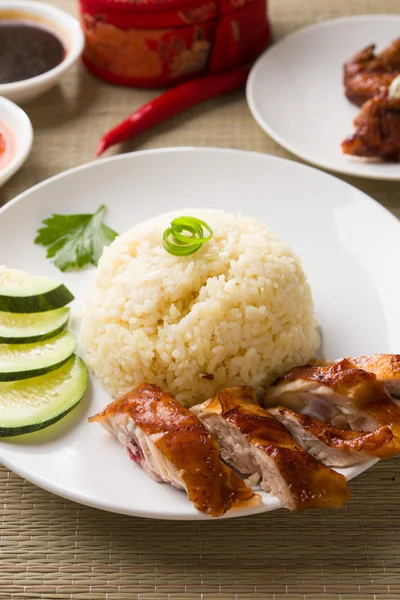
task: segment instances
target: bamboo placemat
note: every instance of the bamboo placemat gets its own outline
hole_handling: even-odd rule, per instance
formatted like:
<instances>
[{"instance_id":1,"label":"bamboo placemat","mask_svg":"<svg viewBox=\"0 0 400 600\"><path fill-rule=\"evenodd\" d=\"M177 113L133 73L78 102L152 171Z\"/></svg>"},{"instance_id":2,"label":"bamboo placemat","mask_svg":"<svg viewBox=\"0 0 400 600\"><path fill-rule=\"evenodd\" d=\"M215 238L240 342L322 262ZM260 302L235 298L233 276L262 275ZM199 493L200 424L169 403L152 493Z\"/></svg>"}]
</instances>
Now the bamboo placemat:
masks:
<instances>
[{"instance_id":1,"label":"bamboo placemat","mask_svg":"<svg viewBox=\"0 0 400 600\"><path fill-rule=\"evenodd\" d=\"M400 600L400 492L399 459L394 459L377 465L350 484L351 499L344 510L293 514L282 511L245 519L202 523L187 523L152 521L110 514L74 504L39 489L0 467L1 513L0 564L0 599L94 600L347 600L358 598L365 600ZM95 147L100 134L156 93L112 87L92 78L79 64L58 88L26 107L35 129L35 141L32 154L23 168L0 192L0 205L36 183L58 172L93 159ZM172 120L124 147L123 151L166 146L199 145L241 148L293 158L261 131L251 117L241 92L227 100L217 99ZM366 13L400 13L399 0L270 0L270 13L275 39L307 24L342 15ZM400 184L345 178L400 216ZM54 4L74 13L75 3L71 0L52 0Z\"/></svg>"}]
</instances>

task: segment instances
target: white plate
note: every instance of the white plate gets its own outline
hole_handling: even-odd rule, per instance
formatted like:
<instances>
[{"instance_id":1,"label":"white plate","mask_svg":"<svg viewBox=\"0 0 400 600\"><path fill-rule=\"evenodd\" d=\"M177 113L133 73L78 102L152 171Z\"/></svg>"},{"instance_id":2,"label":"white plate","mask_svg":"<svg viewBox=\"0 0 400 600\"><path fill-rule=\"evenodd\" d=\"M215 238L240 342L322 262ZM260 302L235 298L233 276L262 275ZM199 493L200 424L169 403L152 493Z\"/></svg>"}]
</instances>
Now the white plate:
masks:
<instances>
[{"instance_id":1,"label":"white plate","mask_svg":"<svg viewBox=\"0 0 400 600\"><path fill-rule=\"evenodd\" d=\"M11 147L11 158L2 168L1 164L2 160L0 160L0 187L24 164L31 150L33 139L33 131L31 123L25 112L15 104L9 100L0 96L0 132L2 130L1 125L4 124L7 133L6 138L10 137ZM6 153L10 152L9 151L6 144Z\"/></svg>"},{"instance_id":2,"label":"white plate","mask_svg":"<svg viewBox=\"0 0 400 600\"><path fill-rule=\"evenodd\" d=\"M142 152L99 161L64 173L24 193L0 211L0 263L34 273L61 279L77 296L76 305L81 305L94 274L93 269L77 273L62 274L46 260L44 250L32 243L41 221L52 213L93 212L102 202L110 208L106 223L121 232L131 225L165 211L194 207L209 207L241 212L264 221L293 246L303 262L313 290L317 312L322 325L324 354L330 358L376 352L395 352L399 350L400 326L398 265L400 257L400 227L396 219L371 199L356 189L324 173L297 163L259 154L228 150L187 148ZM201 519L206 518L192 507L185 494L165 485L155 483L127 458L122 447L97 424L88 424L87 418L106 405L110 399L93 377L91 391L81 405L62 421L46 430L32 435L0 442L0 459L8 467L36 485L75 501L116 512L149 517L177 519ZM265 494L260 512L278 508L278 501ZM349 479L359 474L375 461L342 471ZM229 517L257 512L257 510L228 513Z\"/></svg>"},{"instance_id":3,"label":"white plate","mask_svg":"<svg viewBox=\"0 0 400 600\"><path fill-rule=\"evenodd\" d=\"M400 164L364 162L353 158L346 158L341 151L341 142L354 132L352 121L361 110L346 99L342 83L344 62L367 45L375 42L379 52L400 35L400 15L365 15L344 18L322 22L290 35L266 51L255 64L250 74L247 85L247 100L254 118L267 133L286 149L310 163L340 173L375 179L400 180Z\"/></svg>"}]
</instances>

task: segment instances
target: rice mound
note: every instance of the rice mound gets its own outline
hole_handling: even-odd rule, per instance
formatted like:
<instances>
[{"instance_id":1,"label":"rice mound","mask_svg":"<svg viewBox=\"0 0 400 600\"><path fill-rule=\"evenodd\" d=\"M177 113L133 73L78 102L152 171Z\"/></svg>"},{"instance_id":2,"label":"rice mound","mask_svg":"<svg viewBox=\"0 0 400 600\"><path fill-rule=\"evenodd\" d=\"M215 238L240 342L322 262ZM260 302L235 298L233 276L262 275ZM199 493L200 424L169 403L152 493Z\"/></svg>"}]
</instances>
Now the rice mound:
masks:
<instances>
[{"instance_id":1,"label":"rice mound","mask_svg":"<svg viewBox=\"0 0 400 600\"><path fill-rule=\"evenodd\" d=\"M94 284L89 294L81 330L81 339L87 364L113 398L123 394L144 381L151 382L172 393L186 406L191 406L208 398L220 388L236 385L253 385L260 394L273 379L294 366L307 362L314 356L319 344L311 292L301 265L291 249L263 224L254 219L214 210L188 210L165 214L135 226L117 238L104 252L98 267ZM163 233L173 218L182 215L196 216L209 224L214 232L212 240L191 256L179 257L169 254L162 246Z\"/></svg>"}]
</instances>

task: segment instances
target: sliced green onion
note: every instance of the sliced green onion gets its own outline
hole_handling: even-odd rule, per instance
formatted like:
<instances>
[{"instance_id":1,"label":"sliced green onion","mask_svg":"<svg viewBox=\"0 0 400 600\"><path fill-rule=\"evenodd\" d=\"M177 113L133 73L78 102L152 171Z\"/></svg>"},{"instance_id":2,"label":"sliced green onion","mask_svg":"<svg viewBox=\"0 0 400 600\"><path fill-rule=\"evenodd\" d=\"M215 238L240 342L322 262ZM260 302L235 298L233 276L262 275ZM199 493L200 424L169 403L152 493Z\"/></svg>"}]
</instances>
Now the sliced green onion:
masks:
<instances>
[{"instance_id":1,"label":"sliced green onion","mask_svg":"<svg viewBox=\"0 0 400 600\"><path fill-rule=\"evenodd\" d=\"M194 217L182 216L173 220L170 225L165 231L163 235L163 245L166 251L173 255L180 256L187 256L192 254L199 250L202 245L210 240L213 235L213 231L209 225L203 221ZM209 234L205 235L204 229Z\"/></svg>"}]
</instances>

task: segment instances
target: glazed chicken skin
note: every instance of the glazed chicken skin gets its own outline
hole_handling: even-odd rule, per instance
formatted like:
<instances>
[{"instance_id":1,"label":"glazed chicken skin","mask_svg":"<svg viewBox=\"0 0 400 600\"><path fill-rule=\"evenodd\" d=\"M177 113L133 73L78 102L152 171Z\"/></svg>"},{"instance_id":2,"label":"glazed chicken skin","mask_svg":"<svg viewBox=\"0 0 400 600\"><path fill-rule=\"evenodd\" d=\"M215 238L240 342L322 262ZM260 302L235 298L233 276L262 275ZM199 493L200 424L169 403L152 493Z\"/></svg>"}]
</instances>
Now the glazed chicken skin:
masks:
<instances>
[{"instance_id":1,"label":"glazed chicken skin","mask_svg":"<svg viewBox=\"0 0 400 600\"><path fill-rule=\"evenodd\" d=\"M388 90L392 82L400 73L400 37L392 42L389 47L379 54L375 54L376 45L371 45L362 50L344 64L344 84L346 97L354 104L361 106L368 100Z\"/></svg>"},{"instance_id":2,"label":"glazed chicken skin","mask_svg":"<svg viewBox=\"0 0 400 600\"><path fill-rule=\"evenodd\" d=\"M360 113L354 120L355 131L353 135L342 142L342 150L344 154L363 158L376 159L388 162L398 162L400 158L400 98L396 98L390 97L388 91L386 91L380 95L374 97L363 105Z\"/></svg>"},{"instance_id":3,"label":"glazed chicken skin","mask_svg":"<svg viewBox=\"0 0 400 600\"><path fill-rule=\"evenodd\" d=\"M365 406L374 402L388 399L386 392L374 375L357 368L346 359L333 363L315 366L309 365L293 368L277 380L267 391L265 403L269 407L280 405L313 417L341 428L347 428L358 429L362 431L371 431L377 428L377 422L364 410Z\"/></svg>"},{"instance_id":4,"label":"glazed chicken skin","mask_svg":"<svg viewBox=\"0 0 400 600\"><path fill-rule=\"evenodd\" d=\"M155 481L168 483L187 492L189 498L198 510L216 518L231 508L250 501L252 506L256 505L259 499L239 476L220 460L218 444L208 431L192 413L181 405L172 395L165 393L154 384L143 384L111 403L102 411L88 420L98 422L109 432L116 437L126 449L130 457L142 467Z\"/></svg>"},{"instance_id":5,"label":"glazed chicken skin","mask_svg":"<svg viewBox=\"0 0 400 600\"><path fill-rule=\"evenodd\" d=\"M374 373L378 380L384 384L387 391L394 398L400 398L400 354L374 354L376 355L364 356L356 358L349 358L348 360L358 367L370 373Z\"/></svg>"},{"instance_id":6,"label":"glazed chicken skin","mask_svg":"<svg viewBox=\"0 0 400 600\"><path fill-rule=\"evenodd\" d=\"M298 444L318 460L331 467L346 467L358 464L372 458L388 458L400 453L400 440L394 436L389 426L384 426L372 432L364 432L340 429L306 415L300 414L287 408L279 406L268 411L289 430Z\"/></svg>"},{"instance_id":7,"label":"glazed chicken skin","mask_svg":"<svg viewBox=\"0 0 400 600\"><path fill-rule=\"evenodd\" d=\"M268 390L265 400L266 406L271 407L279 405L283 406L343 429L349 428L362 431L373 431L383 425L388 425L396 436L400 436L400 408L389 396L382 381L378 380L375 374L362 369L348 359L343 359L333 363L297 367L289 371L275 382Z\"/></svg>"},{"instance_id":8,"label":"glazed chicken skin","mask_svg":"<svg viewBox=\"0 0 400 600\"><path fill-rule=\"evenodd\" d=\"M237 387L222 390L209 400L191 409L220 443L222 458L244 476L260 479L261 488L266 491L271 491L280 501L282 506L290 510L301 510L315 508L340 508L349 497L345 478L316 460L296 443L287 429L267 411L255 402L255 389L248 387Z\"/></svg>"}]
</instances>

